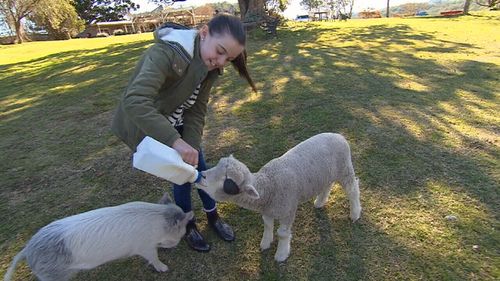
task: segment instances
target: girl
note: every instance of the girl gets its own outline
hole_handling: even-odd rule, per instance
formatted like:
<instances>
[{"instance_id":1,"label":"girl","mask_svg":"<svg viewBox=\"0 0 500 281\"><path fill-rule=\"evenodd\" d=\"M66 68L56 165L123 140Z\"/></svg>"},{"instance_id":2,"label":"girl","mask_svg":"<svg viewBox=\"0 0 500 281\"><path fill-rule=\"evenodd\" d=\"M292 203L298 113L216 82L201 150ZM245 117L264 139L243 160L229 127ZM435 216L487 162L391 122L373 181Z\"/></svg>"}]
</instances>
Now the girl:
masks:
<instances>
[{"instance_id":1,"label":"girl","mask_svg":"<svg viewBox=\"0 0 500 281\"><path fill-rule=\"evenodd\" d=\"M154 32L155 42L145 53L140 60L121 99L113 120L112 131L134 151L144 137L149 136L171 147L179 152L185 162L194 166L200 171L206 170L206 166L201 148L201 141L210 91L214 82L222 72L223 67L230 61L240 74L246 79L255 92L255 86L247 71L245 46L246 36L242 22L235 16L219 14L199 30L183 30L163 27ZM218 216L215 201L203 191L198 190L210 226L224 241L233 241L235 237L231 227ZM199 232L193 219L187 225L185 238L189 246L198 251L207 252L210 247ZM186 212L191 211L191 185L188 183L181 186L174 185L173 193L176 204Z\"/></svg>"}]
</instances>

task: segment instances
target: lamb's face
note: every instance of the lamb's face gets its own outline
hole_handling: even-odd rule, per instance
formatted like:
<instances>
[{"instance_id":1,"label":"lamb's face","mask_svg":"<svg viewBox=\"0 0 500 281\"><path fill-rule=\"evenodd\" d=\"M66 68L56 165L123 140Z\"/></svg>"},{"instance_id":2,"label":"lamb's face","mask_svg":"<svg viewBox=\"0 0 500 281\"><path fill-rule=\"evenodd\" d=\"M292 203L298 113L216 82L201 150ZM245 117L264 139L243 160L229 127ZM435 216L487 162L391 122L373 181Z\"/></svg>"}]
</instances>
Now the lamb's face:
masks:
<instances>
[{"instance_id":1,"label":"lamb's face","mask_svg":"<svg viewBox=\"0 0 500 281\"><path fill-rule=\"evenodd\" d=\"M248 168L242 163L233 157L229 157L221 158L218 164L214 167L206 171L202 172L202 180L198 183L197 187L205 191L213 198L218 201L230 201L236 196L249 196L255 199L259 197L257 193L252 185L251 180L252 175Z\"/></svg>"}]
</instances>

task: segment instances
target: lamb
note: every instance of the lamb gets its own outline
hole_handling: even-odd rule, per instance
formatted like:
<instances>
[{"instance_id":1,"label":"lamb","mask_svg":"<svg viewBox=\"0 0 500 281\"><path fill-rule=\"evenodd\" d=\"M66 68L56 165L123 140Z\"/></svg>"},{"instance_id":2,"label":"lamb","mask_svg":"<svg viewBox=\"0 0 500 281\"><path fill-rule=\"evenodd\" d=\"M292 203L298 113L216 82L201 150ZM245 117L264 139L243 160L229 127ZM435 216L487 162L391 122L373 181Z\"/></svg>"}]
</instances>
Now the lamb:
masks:
<instances>
[{"instance_id":1,"label":"lamb","mask_svg":"<svg viewBox=\"0 0 500 281\"><path fill-rule=\"evenodd\" d=\"M143 202L133 202L111 207L102 208L64 218L53 222L42 228L32 237L23 250L16 255L11 265L4 276L4 281L10 280L19 261L25 258L37 278L42 281L64 281L69 279L80 270L93 268L113 260L134 255L140 255L149 261L158 272L168 271L168 267L158 259L157 247L168 248L176 246L184 235L188 221L194 217L192 212L184 213L181 208L171 202L166 193L158 204Z\"/></svg>"},{"instance_id":2,"label":"lamb","mask_svg":"<svg viewBox=\"0 0 500 281\"><path fill-rule=\"evenodd\" d=\"M221 158L216 166L202 173L202 179L196 186L205 191L213 198L218 201L230 201L244 208L255 211L261 214L264 222L264 230L260 246L261 250L269 249L273 238L274 219L278 220L280 224L277 233L279 240L275 260L282 263L289 257L292 228L298 204L315 197L314 206L319 209L325 205L334 182L340 183L348 196L350 205L350 218L354 222L360 218L361 211L359 181L355 174L351 160L351 154L349 144L341 134L323 133L314 136L302 142L278 158L272 160L265 165L256 173L251 173L247 166L232 156Z\"/></svg>"}]
</instances>

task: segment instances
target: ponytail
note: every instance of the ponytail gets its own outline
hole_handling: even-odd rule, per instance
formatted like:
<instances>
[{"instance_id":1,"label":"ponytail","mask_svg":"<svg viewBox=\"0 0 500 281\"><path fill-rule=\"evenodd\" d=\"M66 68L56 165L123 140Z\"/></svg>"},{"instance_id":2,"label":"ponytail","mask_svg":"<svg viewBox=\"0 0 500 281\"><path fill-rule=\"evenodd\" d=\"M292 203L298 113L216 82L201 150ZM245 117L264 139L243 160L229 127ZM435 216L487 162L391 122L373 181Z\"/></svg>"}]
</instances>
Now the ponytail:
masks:
<instances>
[{"instance_id":1,"label":"ponytail","mask_svg":"<svg viewBox=\"0 0 500 281\"><path fill-rule=\"evenodd\" d=\"M230 34L234 38L243 46L245 46L246 40L246 33L243 24L239 18L231 15L225 14L219 14L214 17L208 22L209 31L210 35L219 34ZM249 74L247 67L247 55L246 50L242 50L244 51L231 61L233 66L238 72L241 77L245 78L251 87L254 92L258 92L253 81Z\"/></svg>"}]
</instances>

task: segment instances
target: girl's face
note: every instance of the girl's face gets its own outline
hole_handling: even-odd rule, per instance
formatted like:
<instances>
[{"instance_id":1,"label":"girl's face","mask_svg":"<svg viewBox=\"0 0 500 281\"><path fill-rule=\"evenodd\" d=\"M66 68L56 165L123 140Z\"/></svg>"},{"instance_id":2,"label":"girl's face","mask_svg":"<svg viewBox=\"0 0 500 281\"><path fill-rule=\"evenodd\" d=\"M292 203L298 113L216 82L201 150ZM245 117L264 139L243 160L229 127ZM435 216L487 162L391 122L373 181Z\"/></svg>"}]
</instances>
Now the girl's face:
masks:
<instances>
[{"instance_id":1,"label":"girl's face","mask_svg":"<svg viewBox=\"0 0 500 281\"><path fill-rule=\"evenodd\" d=\"M239 54L243 52L244 46L240 45L234 37L228 33L222 34L216 34L210 35L208 30L208 26L205 25L200 32L200 49L201 57L208 68L209 71L222 67L232 60L236 58Z\"/></svg>"}]
</instances>

